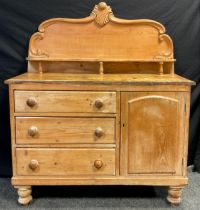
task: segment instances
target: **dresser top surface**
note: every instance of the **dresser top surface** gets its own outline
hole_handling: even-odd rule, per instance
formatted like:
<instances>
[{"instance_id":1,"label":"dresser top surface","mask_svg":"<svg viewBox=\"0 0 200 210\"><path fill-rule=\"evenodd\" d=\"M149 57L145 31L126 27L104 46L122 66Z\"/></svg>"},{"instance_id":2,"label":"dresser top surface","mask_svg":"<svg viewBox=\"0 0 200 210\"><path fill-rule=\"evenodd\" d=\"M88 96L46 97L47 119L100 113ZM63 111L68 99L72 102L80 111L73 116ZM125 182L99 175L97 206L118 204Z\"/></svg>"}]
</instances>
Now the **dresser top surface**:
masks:
<instances>
[{"instance_id":1,"label":"dresser top surface","mask_svg":"<svg viewBox=\"0 0 200 210\"><path fill-rule=\"evenodd\" d=\"M25 73L7 80L6 79L6 83L64 83L69 84L67 83L86 84L140 84L145 84L149 85L158 84L166 84L189 85L194 85L194 82L190 80L184 78L180 76L175 74L173 75L167 74L163 75L151 74L106 74L102 75L98 74L74 74L52 73L45 73L41 74L35 73Z\"/></svg>"}]
</instances>

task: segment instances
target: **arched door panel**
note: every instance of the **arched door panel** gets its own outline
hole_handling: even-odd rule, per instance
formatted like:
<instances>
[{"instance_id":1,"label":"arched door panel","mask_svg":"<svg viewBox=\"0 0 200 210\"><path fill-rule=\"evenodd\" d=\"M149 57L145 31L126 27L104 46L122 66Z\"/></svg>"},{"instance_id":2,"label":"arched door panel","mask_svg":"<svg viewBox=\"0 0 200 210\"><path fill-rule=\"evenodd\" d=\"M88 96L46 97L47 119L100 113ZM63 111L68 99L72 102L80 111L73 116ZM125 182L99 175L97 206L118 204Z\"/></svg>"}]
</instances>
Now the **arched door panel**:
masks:
<instances>
[{"instance_id":1,"label":"arched door panel","mask_svg":"<svg viewBox=\"0 0 200 210\"><path fill-rule=\"evenodd\" d=\"M184 113L184 97L179 93L166 92L164 93L154 92L148 93L141 92L137 93L122 93L122 119L123 123L122 130L122 146L124 154L124 161L127 174L181 174L182 170L180 167L182 159L183 144L181 141L181 134L183 126L181 119Z\"/></svg>"}]
</instances>

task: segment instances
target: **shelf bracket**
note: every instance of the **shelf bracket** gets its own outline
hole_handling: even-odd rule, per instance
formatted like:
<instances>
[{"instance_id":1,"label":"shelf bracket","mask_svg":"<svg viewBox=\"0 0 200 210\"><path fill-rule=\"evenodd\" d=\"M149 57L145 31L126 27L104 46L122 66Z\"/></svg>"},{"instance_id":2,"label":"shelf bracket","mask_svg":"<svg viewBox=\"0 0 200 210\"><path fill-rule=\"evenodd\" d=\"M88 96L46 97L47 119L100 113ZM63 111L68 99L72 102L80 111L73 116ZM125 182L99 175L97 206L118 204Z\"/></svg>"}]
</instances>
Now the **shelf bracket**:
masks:
<instances>
[{"instance_id":1,"label":"shelf bracket","mask_svg":"<svg viewBox=\"0 0 200 210\"><path fill-rule=\"evenodd\" d=\"M159 74L162 75L163 73L163 61L159 62Z\"/></svg>"},{"instance_id":2,"label":"shelf bracket","mask_svg":"<svg viewBox=\"0 0 200 210\"><path fill-rule=\"evenodd\" d=\"M43 73L43 69L42 64L41 62L38 62L39 69L39 73Z\"/></svg>"},{"instance_id":3,"label":"shelf bracket","mask_svg":"<svg viewBox=\"0 0 200 210\"><path fill-rule=\"evenodd\" d=\"M104 73L104 69L103 62L99 62L99 74L103 75Z\"/></svg>"}]
</instances>

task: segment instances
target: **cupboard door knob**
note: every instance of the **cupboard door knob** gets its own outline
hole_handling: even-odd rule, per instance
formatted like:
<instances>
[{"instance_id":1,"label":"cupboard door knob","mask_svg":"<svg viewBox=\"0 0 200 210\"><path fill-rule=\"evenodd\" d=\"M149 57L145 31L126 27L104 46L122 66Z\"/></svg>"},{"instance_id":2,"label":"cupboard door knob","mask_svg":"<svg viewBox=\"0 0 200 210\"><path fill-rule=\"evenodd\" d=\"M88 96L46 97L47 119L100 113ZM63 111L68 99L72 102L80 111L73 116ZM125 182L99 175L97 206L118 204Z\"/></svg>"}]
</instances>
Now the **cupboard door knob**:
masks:
<instances>
[{"instance_id":1,"label":"cupboard door knob","mask_svg":"<svg viewBox=\"0 0 200 210\"><path fill-rule=\"evenodd\" d=\"M102 100L98 99L95 101L95 107L99 109L103 107L103 103Z\"/></svg>"},{"instance_id":2,"label":"cupboard door knob","mask_svg":"<svg viewBox=\"0 0 200 210\"><path fill-rule=\"evenodd\" d=\"M102 168L103 164L104 163L100 160L95 160L94 162L94 166L97 170L98 169Z\"/></svg>"},{"instance_id":3,"label":"cupboard door knob","mask_svg":"<svg viewBox=\"0 0 200 210\"><path fill-rule=\"evenodd\" d=\"M104 133L102 128L101 127L97 127L95 130L95 136L100 138L101 137L102 137Z\"/></svg>"},{"instance_id":4,"label":"cupboard door knob","mask_svg":"<svg viewBox=\"0 0 200 210\"><path fill-rule=\"evenodd\" d=\"M32 108L33 107L37 104L37 102L35 98L33 97L29 97L31 98L28 98L26 102L28 106Z\"/></svg>"},{"instance_id":5,"label":"cupboard door knob","mask_svg":"<svg viewBox=\"0 0 200 210\"><path fill-rule=\"evenodd\" d=\"M28 135L32 137L34 137L38 132L38 128L35 126L31 126L28 130Z\"/></svg>"},{"instance_id":6,"label":"cupboard door knob","mask_svg":"<svg viewBox=\"0 0 200 210\"><path fill-rule=\"evenodd\" d=\"M33 171L35 171L39 166L39 164L37 160L31 160L29 164L29 168Z\"/></svg>"}]
</instances>

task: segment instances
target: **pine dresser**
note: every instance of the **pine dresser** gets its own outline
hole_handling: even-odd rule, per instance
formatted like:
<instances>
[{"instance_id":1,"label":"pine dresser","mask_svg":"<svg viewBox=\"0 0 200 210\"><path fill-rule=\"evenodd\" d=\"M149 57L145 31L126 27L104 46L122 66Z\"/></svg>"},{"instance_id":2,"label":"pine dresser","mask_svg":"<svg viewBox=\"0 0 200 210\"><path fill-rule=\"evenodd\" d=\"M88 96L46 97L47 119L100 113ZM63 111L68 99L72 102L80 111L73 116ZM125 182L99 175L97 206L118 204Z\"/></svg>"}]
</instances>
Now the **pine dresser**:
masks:
<instances>
[{"instance_id":1,"label":"pine dresser","mask_svg":"<svg viewBox=\"0 0 200 210\"><path fill-rule=\"evenodd\" d=\"M40 24L37 32L33 34L29 42L28 61L28 72L5 81L9 87L13 172L12 185L18 189L19 203L25 205L32 201L31 187L41 185L140 185L169 186L167 199L171 204L178 205L181 200L181 191L188 184L187 171L188 132L190 104L190 93L193 82L174 73L173 41L165 32L164 26L156 21L146 19L132 20L121 19L114 16L110 6L103 2L99 2L88 17L79 19L57 18L47 20Z\"/></svg>"}]
</instances>

